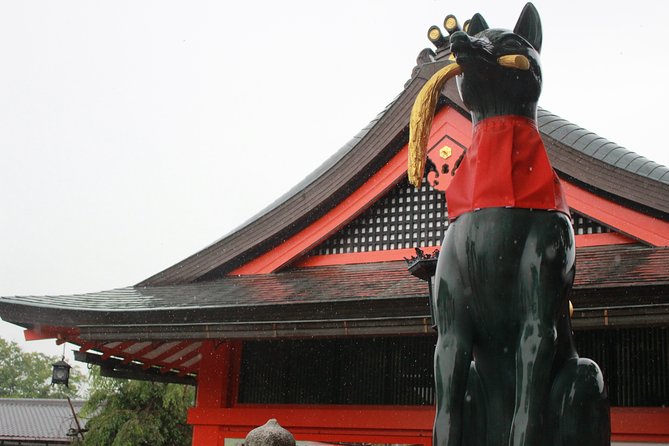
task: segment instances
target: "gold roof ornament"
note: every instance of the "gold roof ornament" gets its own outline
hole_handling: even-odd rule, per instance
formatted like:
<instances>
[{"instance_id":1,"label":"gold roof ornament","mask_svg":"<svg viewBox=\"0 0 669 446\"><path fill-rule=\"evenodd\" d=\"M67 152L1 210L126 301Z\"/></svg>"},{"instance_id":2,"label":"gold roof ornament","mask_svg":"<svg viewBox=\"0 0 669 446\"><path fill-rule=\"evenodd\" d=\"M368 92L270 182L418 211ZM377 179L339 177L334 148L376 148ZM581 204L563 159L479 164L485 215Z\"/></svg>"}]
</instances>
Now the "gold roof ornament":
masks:
<instances>
[{"instance_id":1,"label":"gold roof ornament","mask_svg":"<svg viewBox=\"0 0 669 446\"><path fill-rule=\"evenodd\" d=\"M428 31L428 39L438 48L448 45L448 41L446 40L438 26L434 25L434 26L430 27Z\"/></svg>"},{"instance_id":2,"label":"gold roof ornament","mask_svg":"<svg viewBox=\"0 0 669 446\"><path fill-rule=\"evenodd\" d=\"M449 35L454 33L455 32L460 30L460 27L456 17L454 15L450 14L444 19L444 28L448 31Z\"/></svg>"}]
</instances>

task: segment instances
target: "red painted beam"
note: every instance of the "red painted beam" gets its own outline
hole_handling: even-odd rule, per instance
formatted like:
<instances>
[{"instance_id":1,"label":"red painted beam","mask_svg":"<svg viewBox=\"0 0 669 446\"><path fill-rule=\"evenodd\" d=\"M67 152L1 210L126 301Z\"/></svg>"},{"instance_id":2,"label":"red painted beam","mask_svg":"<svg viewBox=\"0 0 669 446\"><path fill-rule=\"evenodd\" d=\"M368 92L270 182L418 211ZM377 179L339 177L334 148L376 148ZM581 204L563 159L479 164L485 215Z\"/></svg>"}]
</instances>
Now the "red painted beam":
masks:
<instances>
[{"instance_id":1,"label":"red painted beam","mask_svg":"<svg viewBox=\"0 0 669 446\"><path fill-rule=\"evenodd\" d=\"M143 362L142 368L147 369L155 365L163 365L162 362L164 359L168 358L183 349L187 346L188 342L184 341L181 341L176 344L159 355L154 358L150 359L147 358L141 361Z\"/></svg>"},{"instance_id":2,"label":"red painted beam","mask_svg":"<svg viewBox=\"0 0 669 446\"><path fill-rule=\"evenodd\" d=\"M136 343L132 341L126 341L119 344L119 345L113 348L105 348L103 345L101 348L103 353L101 360L105 360L113 356L124 357L125 353L124 352L125 349Z\"/></svg>"},{"instance_id":3,"label":"red painted beam","mask_svg":"<svg viewBox=\"0 0 669 446\"><path fill-rule=\"evenodd\" d=\"M189 410L188 423L201 427L219 426L221 434L227 438L244 438L250 429L263 424L270 418L276 418L282 426L289 430L299 439L325 442L342 441L345 437L348 442L391 443L410 443L409 439L420 439L419 443L429 444L434 416L434 407L390 406L345 406L250 405L231 408L196 407ZM631 408L613 407L611 411L612 438L617 441L641 441L655 443L669 441L669 408ZM392 437L395 441L385 441Z\"/></svg>"},{"instance_id":4,"label":"red painted beam","mask_svg":"<svg viewBox=\"0 0 669 446\"><path fill-rule=\"evenodd\" d=\"M252 429L263 424L270 418L277 418L280 424L291 432L297 439L328 442L403 444L430 444L434 408L385 406L386 407L346 406L285 406L275 407L268 406L264 407L200 410L196 408L189 411L188 422L196 427L219 426L222 438L243 438Z\"/></svg>"},{"instance_id":5,"label":"red painted beam","mask_svg":"<svg viewBox=\"0 0 669 446\"><path fill-rule=\"evenodd\" d=\"M613 439L617 441L633 441L652 442L656 443L663 442L669 442L669 408L651 407L613 407L611 410L611 427Z\"/></svg>"},{"instance_id":6,"label":"red painted beam","mask_svg":"<svg viewBox=\"0 0 669 446\"><path fill-rule=\"evenodd\" d=\"M377 251L372 251L355 253L333 254L306 257L298 262L295 266L300 267L326 266L331 265L370 263L402 260L416 255L415 248L408 248L406 249L401 249ZM441 250L439 246L421 248L426 254L431 254L435 251Z\"/></svg>"},{"instance_id":7,"label":"red painted beam","mask_svg":"<svg viewBox=\"0 0 669 446\"><path fill-rule=\"evenodd\" d=\"M176 369L180 369L181 365L186 363L196 356L200 354L200 349L199 347L184 355L173 362L171 363L171 367Z\"/></svg>"},{"instance_id":8,"label":"red painted beam","mask_svg":"<svg viewBox=\"0 0 669 446\"><path fill-rule=\"evenodd\" d=\"M194 408L189 411L188 422L194 424L219 424L224 421L226 426L240 426L264 424L269 418L278 418L274 415L280 414L280 424L290 430L289 427L296 428L342 429L391 430L396 432L411 431L431 431L434 415L434 407L390 406L330 406L292 405L270 406L256 405L258 406L238 407L229 409L223 408Z\"/></svg>"},{"instance_id":9,"label":"red painted beam","mask_svg":"<svg viewBox=\"0 0 669 446\"><path fill-rule=\"evenodd\" d=\"M561 181L570 207L593 219L604 223L633 238L653 246L662 247L669 246L669 222L639 212L605 199L565 181Z\"/></svg>"},{"instance_id":10,"label":"red painted beam","mask_svg":"<svg viewBox=\"0 0 669 446\"><path fill-rule=\"evenodd\" d=\"M142 362L142 356L147 353L159 347L162 343L158 343L152 342L143 348L134 353L130 355L130 354L125 358L122 361L123 364L127 364L134 360Z\"/></svg>"},{"instance_id":11,"label":"red painted beam","mask_svg":"<svg viewBox=\"0 0 669 446\"><path fill-rule=\"evenodd\" d=\"M184 364L196 356L201 354L200 351L200 347L198 347L175 360L175 361L168 363L160 369L160 373L165 373L173 369L177 370L181 370L181 364ZM184 375L197 368L199 363L200 362L196 362L196 365L188 368Z\"/></svg>"},{"instance_id":12,"label":"red painted beam","mask_svg":"<svg viewBox=\"0 0 669 446\"><path fill-rule=\"evenodd\" d=\"M78 328L69 327L49 326L39 325L32 328L24 330L24 337L26 341L53 339L65 340L78 337L80 333Z\"/></svg>"},{"instance_id":13,"label":"red painted beam","mask_svg":"<svg viewBox=\"0 0 669 446\"><path fill-rule=\"evenodd\" d=\"M415 256L415 249L411 248L409 249L401 249L378 251L373 251L354 253L334 254L306 257L295 264L298 267L307 267L350 264L370 263L402 260ZM636 242L622 234L608 233L597 234L575 235L576 247L629 244ZM431 254L436 250L440 250L439 246L426 247L421 248L426 254Z\"/></svg>"},{"instance_id":14,"label":"red painted beam","mask_svg":"<svg viewBox=\"0 0 669 446\"><path fill-rule=\"evenodd\" d=\"M584 247L599 246L631 244L636 243L636 241L620 233L601 233L599 234L587 234L575 235L576 247Z\"/></svg>"}]
</instances>

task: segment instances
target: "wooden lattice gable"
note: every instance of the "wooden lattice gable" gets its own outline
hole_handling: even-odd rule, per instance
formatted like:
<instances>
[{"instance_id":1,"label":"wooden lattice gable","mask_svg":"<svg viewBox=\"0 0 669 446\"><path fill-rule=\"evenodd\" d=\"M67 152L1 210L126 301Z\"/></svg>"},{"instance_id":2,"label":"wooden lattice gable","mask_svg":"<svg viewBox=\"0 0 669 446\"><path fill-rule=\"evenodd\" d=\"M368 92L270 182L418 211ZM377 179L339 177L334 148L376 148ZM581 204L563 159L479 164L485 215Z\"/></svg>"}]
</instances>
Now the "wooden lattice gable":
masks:
<instances>
[{"instance_id":1,"label":"wooden lattice gable","mask_svg":"<svg viewBox=\"0 0 669 446\"><path fill-rule=\"evenodd\" d=\"M363 213L308 253L308 257L339 254L345 254L420 248L430 248L439 246L448 225L448 212L444 194L425 182L417 189L411 185L404 179ZM583 214L572 209L573 226L578 246L597 244L597 237L587 239L577 237L604 234L620 234L616 236L599 237L599 245L634 242L606 224L595 221Z\"/></svg>"},{"instance_id":2,"label":"wooden lattice gable","mask_svg":"<svg viewBox=\"0 0 669 446\"><path fill-rule=\"evenodd\" d=\"M407 180L403 179L383 197L342 229L308 253L308 257L337 254L346 254L431 247L440 245L447 225L447 213L444 195L426 182L418 189L410 185Z\"/></svg>"}]
</instances>

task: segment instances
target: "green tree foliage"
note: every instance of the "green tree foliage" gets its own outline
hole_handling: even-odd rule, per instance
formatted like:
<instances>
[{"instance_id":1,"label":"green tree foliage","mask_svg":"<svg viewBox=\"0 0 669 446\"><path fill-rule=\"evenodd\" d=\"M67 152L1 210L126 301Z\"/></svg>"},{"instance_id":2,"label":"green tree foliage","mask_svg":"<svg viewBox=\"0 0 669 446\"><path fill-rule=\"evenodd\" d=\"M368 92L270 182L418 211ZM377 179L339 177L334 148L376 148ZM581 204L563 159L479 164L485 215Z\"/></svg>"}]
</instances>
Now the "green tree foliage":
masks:
<instances>
[{"instance_id":1,"label":"green tree foliage","mask_svg":"<svg viewBox=\"0 0 669 446\"><path fill-rule=\"evenodd\" d=\"M54 398L77 397L83 378L78 369L72 367L70 371L69 388L62 385L51 386L52 364L61 358L50 357L41 353L30 353L22 351L16 342L8 342L0 337L0 397L9 398Z\"/></svg>"},{"instance_id":2,"label":"green tree foliage","mask_svg":"<svg viewBox=\"0 0 669 446\"><path fill-rule=\"evenodd\" d=\"M97 371L92 376L92 392L82 411L83 418L87 418L85 438L81 445L110 446L187 446L191 444L192 430L186 423L187 409L194 403L194 389L188 386L140 381L118 380L100 377Z\"/></svg>"}]
</instances>

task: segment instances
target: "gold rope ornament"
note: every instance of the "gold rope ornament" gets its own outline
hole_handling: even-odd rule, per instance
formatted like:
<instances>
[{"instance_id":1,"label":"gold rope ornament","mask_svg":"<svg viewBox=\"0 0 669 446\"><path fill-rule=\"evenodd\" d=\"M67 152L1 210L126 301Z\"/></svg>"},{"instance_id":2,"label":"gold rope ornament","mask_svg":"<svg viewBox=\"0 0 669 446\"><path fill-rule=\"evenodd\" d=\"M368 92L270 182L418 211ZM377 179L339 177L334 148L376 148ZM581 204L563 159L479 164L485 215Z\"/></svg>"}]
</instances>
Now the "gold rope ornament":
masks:
<instances>
[{"instance_id":1,"label":"gold rope ornament","mask_svg":"<svg viewBox=\"0 0 669 446\"><path fill-rule=\"evenodd\" d=\"M437 102L442 89L446 81L462 73L461 67L456 63L451 63L438 71L427 81L418 94L411 111L409 127L408 162L408 169L407 173L409 182L417 188L421 186L424 173L427 155L427 147ZM498 63L503 67L525 70L530 69L530 62L526 56L517 54L498 57Z\"/></svg>"},{"instance_id":2,"label":"gold rope ornament","mask_svg":"<svg viewBox=\"0 0 669 446\"><path fill-rule=\"evenodd\" d=\"M427 146L437 102L441 91L446 81L462 72L461 67L456 63L451 63L438 71L427 81L418 94L411 111L409 127L408 162L408 178L410 183L416 187L420 187L424 173L427 154Z\"/></svg>"}]
</instances>

